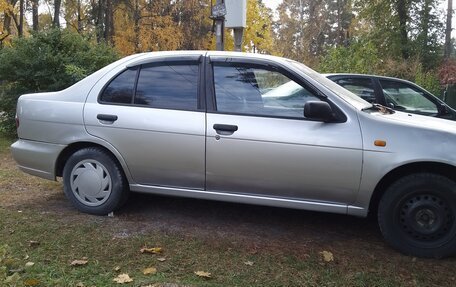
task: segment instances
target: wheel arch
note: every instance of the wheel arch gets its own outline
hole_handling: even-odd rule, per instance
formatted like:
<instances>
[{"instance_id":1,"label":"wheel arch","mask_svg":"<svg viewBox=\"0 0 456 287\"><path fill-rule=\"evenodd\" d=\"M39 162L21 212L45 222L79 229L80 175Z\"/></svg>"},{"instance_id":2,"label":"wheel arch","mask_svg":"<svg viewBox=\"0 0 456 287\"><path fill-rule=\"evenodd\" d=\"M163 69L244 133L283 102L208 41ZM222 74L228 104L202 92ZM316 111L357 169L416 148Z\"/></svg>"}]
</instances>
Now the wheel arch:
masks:
<instances>
[{"instance_id":1,"label":"wheel arch","mask_svg":"<svg viewBox=\"0 0 456 287\"><path fill-rule=\"evenodd\" d=\"M117 162L122 169L124 175L128 182L131 182L131 178L126 164L120 154L114 149L109 148L99 143L88 141L81 141L79 142L75 142L70 144L62 150L57 159L55 165L55 175L59 177L63 176L63 171L65 164L69 157L77 151L84 148L95 147L102 149L110 155L111 155L113 159Z\"/></svg>"},{"instance_id":2,"label":"wheel arch","mask_svg":"<svg viewBox=\"0 0 456 287\"><path fill-rule=\"evenodd\" d=\"M413 162L415 163L410 163L397 167L386 174L377 184L371 197L369 205L369 214L375 216L377 212L379 202L382 196L388 187L393 183L400 178L411 174L424 172L438 174L446 177L456 182L456 166L451 165L443 163L435 162Z\"/></svg>"}]
</instances>

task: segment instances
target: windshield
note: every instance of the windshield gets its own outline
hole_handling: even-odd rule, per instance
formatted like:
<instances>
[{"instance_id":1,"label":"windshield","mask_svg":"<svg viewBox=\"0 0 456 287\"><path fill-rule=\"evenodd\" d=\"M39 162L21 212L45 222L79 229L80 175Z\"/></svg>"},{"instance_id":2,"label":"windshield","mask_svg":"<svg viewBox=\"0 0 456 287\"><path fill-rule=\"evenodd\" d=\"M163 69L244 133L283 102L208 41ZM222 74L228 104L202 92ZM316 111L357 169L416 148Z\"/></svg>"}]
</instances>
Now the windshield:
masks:
<instances>
[{"instance_id":1,"label":"windshield","mask_svg":"<svg viewBox=\"0 0 456 287\"><path fill-rule=\"evenodd\" d=\"M368 108L372 106L370 103L357 96L357 95L349 91L330 80L301 63L295 61L289 60L290 63L308 76L333 92L341 98L350 104L361 110L362 109Z\"/></svg>"}]
</instances>

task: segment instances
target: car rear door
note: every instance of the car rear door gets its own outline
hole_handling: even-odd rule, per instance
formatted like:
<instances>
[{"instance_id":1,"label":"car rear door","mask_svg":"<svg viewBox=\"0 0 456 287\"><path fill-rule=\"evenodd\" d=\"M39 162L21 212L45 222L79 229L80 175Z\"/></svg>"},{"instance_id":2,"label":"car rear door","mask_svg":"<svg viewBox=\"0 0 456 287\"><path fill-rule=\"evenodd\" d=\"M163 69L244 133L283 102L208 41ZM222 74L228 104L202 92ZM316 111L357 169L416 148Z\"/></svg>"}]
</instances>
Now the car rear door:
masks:
<instances>
[{"instance_id":1,"label":"car rear door","mask_svg":"<svg viewBox=\"0 0 456 287\"><path fill-rule=\"evenodd\" d=\"M111 75L111 79L102 87L96 85L90 94L84 110L84 119L88 133L101 138L111 144L123 157L131 174L133 183L145 185L166 186L199 189L204 189L205 167L205 112L204 103L200 99L201 86L200 79L202 55L191 55L175 57L157 58L129 67L115 75Z\"/></svg>"},{"instance_id":2,"label":"car rear door","mask_svg":"<svg viewBox=\"0 0 456 287\"><path fill-rule=\"evenodd\" d=\"M315 88L308 85L294 74L278 66L257 60L239 60L217 56L211 58L211 71L214 80L208 103L206 149L206 189L212 191L219 191L240 194L252 194L274 198L276 197L328 202L349 203L355 199L360 181L362 161L362 144L359 126L356 118L344 118L341 122L329 123L307 120L303 115L303 106L306 101L322 100Z\"/></svg>"}]
</instances>

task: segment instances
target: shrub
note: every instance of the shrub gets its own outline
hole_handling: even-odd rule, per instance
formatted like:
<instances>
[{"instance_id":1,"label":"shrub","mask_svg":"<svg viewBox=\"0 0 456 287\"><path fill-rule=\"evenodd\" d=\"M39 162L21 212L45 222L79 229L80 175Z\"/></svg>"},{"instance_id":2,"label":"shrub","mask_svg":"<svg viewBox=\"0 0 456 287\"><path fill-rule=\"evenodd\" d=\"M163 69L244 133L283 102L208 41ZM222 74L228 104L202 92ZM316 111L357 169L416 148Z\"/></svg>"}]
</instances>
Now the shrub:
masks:
<instances>
[{"instance_id":1,"label":"shrub","mask_svg":"<svg viewBox=\"0 0 456 287\"><path fill-rule=\"evenodd\" d=\"M91 73L116 60L118 56L114 49L106 45L93 43L76 33L65 30L54 29L44 32L36 33L27 38L20 38L13 40L10 47L6 47L0 50L0 130L9 134L14 134L14 118L17 99L21 94L35 92L55 91L63 89L73 84Z\"/></svg>"}]
</instances>

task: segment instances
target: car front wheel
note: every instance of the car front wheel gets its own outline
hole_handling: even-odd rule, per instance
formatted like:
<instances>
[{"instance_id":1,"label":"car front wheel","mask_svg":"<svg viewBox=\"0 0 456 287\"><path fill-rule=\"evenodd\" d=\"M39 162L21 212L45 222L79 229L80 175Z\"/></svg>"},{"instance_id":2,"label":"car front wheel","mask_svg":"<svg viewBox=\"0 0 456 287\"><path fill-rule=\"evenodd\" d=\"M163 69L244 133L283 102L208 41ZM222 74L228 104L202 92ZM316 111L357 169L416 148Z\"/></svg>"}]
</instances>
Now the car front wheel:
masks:
<instances>
[{"instance_id":1,"label":"car front wheel","mask_svg":"<svg viewBox=\"0 0 456 287\"><path fill-rule=\"evenodd\" d=\"M378 212L378 220L381 231L387 242L392 246L405 254L420 257L432 257L437 258L446 257L456 253L456 183L448 178L440 175L428 173L418 173L403 177L391 185L380 200Z\"/></svg>"},{"instance_id":2,"label":"car front wheel","mask_svg":"<svg viewBox=\"0 0 456 287\"><path fill-rule=\"evenodd\" d=\"M64 190L67 197L76 208L82 212L99 215L105 215L121 207L128 197L129 191L127 181L119 165L110 154L100 148L94 147L79 150L72 154L65 164L63 172Z\"/></svg>"}]
</instances>

